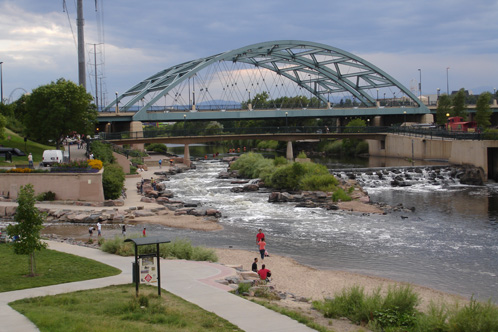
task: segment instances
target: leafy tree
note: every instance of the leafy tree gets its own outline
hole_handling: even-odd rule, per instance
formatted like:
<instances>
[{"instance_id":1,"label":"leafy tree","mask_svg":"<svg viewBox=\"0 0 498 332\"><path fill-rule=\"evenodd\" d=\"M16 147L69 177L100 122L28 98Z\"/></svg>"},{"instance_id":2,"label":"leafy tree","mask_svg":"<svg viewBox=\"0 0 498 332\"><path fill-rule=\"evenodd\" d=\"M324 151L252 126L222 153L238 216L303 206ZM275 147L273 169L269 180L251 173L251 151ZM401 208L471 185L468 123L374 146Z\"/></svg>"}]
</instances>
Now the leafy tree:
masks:
<instances>
[{"instance_id":1,"label":"leafy tree","mask_svg":"<svg viewBox=\"0 0 498 332\"><path fill-rule=\"evenodd\" d=\"M14 219L18 223L7 226L7 232L9 236L18 238L13 244L15 254L25 255L29 255L29 264L30 276L35 276L35 250L40 250L46 247L46 244L40 241L40 232L43 227L43 223L45 219L45 215L42 213L34 206L35 200L33 185L29 184L25 186L21 186L17 201L18 205Z\"/></svg>"},{"instance_id":2,"label":"leafy tree","mask_svg":"<svg viewBox=\"0 0 498 332\"><path fill-rule=\"evenodd\" d=\"M476 114L475 119L477 123L478 127L486 128L490 126L491 124L490 120L492 113L492 112L489 105L491 98L491 93L487 92L480 94L480 95L477 100L476 105Z\"/></svg>"},{"instance_id":3,"label":"leafy tree","mask_svg":"<svg viewBox=\"0 0 498 332\"><path fill-rule=\"evenodd\" d=\"M93 131L97 113L95 109L95 105L91 104L92 96L86 92L84 88L62 78L55 82L36 88L27 99L26 109L26 113L24 117L24 122L27 132L26 134L34 140L44 143L51 141L55 142L58 149L64 138L72 132L76 132L82 134L89 134Z\"/></svg>"},{"instance_id":4,"label":"leafy tree","mask_svg":"<svg viewBox=\"0 0 498 332\"><path fill-rule=\"evenodd\" d=\"M453 98L452 105L453 103L453 116L457 116L461 117L464 119L468 118L467 117L467 112L465 102L465 92L463 88L457 92Z\"/></svg>"},{"instance_id":5,"label":"leafy tree","mask_svg":"<svg viewBox=\"0 0 498 332\"><path fill-rule=\"evenodd\" d=\"M5 137L5 130L6 122L6 118L0 114L0 139L4 139Z\"/></svg>"},{"instance_id":6,"label":"leafy tree","mask_svg":"<svg viewBox=\"0 0 498 332\"><path fill-rule=\"evenodd\" d=\"M441 95L438 101L437 109L436 114L436 122L440 125L445 125L447 121L447 114L452 115L453 110L451 106L452 104L451 98L448 95L445 94Z\"/></svg>"}]
</instances>

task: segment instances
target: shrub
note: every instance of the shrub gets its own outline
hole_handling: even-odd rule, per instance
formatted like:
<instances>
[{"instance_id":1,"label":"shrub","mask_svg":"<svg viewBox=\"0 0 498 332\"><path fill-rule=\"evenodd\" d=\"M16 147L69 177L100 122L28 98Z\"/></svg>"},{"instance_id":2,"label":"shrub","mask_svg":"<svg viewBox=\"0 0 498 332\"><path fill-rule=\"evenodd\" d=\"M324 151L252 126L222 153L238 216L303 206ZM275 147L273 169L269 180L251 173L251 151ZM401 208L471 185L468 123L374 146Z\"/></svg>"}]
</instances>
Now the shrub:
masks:
<instances>
[{"instance_id":1,"label":"shrub","mask_svg":"<svg viewBox=\"0 0 498 332\"><path fill-rule=\"evenodd\" d=\"M147 146L147 148L148 151L153 151L162 154L166 154L167 152L167 147L165 144L157 143L153 143Z\"/></svg>"},{"instance_id":2,"label":"shrub","mask_svg":"<svg viewBox=\"0 0 498 332\"><path fill-rule=\"evenodd\" d=\"M453 332L459 332L474 331L485 332L498 331L498 308L489 301L485 303L478 302L472 297L469 304L460 309L456 308L450 315L448 322L449 327L448 331Z\"/></svg>"},{"instance_id":3,"label":"shrub","mask_svg":"<svg viewBox=\"0 0 498 332\"><path fill-rule=\"evenodd\" d=\"M99 141L92 141L90 148L91 152L94 154L94 158L100 160L105 164L111 163L115 162L115 159L112 153L112 149L110 145Z\"/></svg>"},{"instance_id":4,"label":"shrub","mask_svg":"<svg viewBox=\"0 0 498 332\"><path fill-rule=\"evenodd\" d=\"M365 141L361 141L356 145L355 154L356 155L365 154L369 152L369 146L367 142Z\"/></svg>"},{"instance_id":5,"label":"shrub","mask_svg":"<svg viewBox=\"0 0 498 332\"><path fill-rule=\"evenodd\" d=\"M12 168L14 169L10 169L5 172L7 173L29 173L33 172L33 170L29 168Z\"/></svg>"},{"instance_id":6,"label":"shrub","mask_svg":"<svg viewBox=\"0 0 498 332\"><path fill-rule=\"evenodd\" d=\"M275 157L275 159L273 161L273 165L276 167L283 165L284 165L288 164L288 160L285 157L281 156L277 156L279 157Z\"/></svg>"},{"instance_id":7,"label":"shrub","mask_svg":"<svg viewBox=\"0 0 498 332\"><path fill-rule=\"evenodd\" d=\"M301 177L305 174L305 166L300 163L293 163L291 164L285 165L277 168L270 177L269 185L277 189L287 189L294 190L298 189L299 185L299 181Z\"/></svg>"},{"instance_id":8,"label":"shrub","mask_svg":"<svg viewBox=\"0 0 498 332\"><path fill-rule=\"evenodd\" d=\"M125 179L125 175L123 170L120 165L114 164L108 164L104 169L102 178L102 182L104 193L105 199L116 199L120 197L123 185Z\"/></svg>"},{"instance_id":9,"label":"shrub","mask_svg":"<svg viewBox=\"0 0 498 332\"><path fill-rule=\"evenodd\" d=\"M249 289L253 286L249 283L239 283L238 286L237 290L237 294L243 294L249 292Z\"/></svg>"},{"instance_id":10,"label":"shrub","mask_svg":"<svg viewBox=\"0 0 498 332\"><path fill-rule=\"evenodd\" d=\"M46 192L44 192L39 194L34 198L38 201L54 201L56 197L56 195L54 192L48 191Z\"/></svg>"},{"instance_id":11,"label":"shrub","mask_svg":"<svg viewBox=\"0 0 498 332\"><path fill-rule=\"evenodd\" d=\"M302 151L298 154L297 158L302 159L306 159L307 157L306 153L303 151Z\"/></svg>"},{"instance_id":12,"label":"shrub","mask_svg":"<svg viewBox=\"0 0 498 332\"><path fill-rule=\"evenodd\" d=\"M278 141L270 140L268 141L262 141L258 142L257 147L258 149L263 150L276 150L278 147Z\"/></svg>"},{"instance_id":13,"label":"shrub","mask_svg":"<svg viewBox=\"0 0 498 332\"><path fill-rule=\"evenodd\" d=\"M335 187L338 183L337 179L331 174L324 174L316 175L308 173L301 179L300 184L300 189L304 190L313 191L333 191Z\"/></svg>"},{"instance_id":14,"label":"shrub","mask_svg":"<svg viewBox=\"0 0 498 332\"><path fill-rule=\"evenodd\" d=\"M259 161L265 159L262 155L250 152L242 155L235 162L231 164L230 168L236 170L238 170L241 175L245 177L250 178L254 172L254 165Z\"/></svg>"},{"instance_id":15,"label":"shrub","mask_svg":"<svg viewBox=\"0 0 498 332\"><path fill-rule=\"evenodd\" d=\"M332 199L334 202L343 201L351 201L352 199L342 188L338 187L334 190L334 191L332 195Z\"/></svg>"}]
</instances>

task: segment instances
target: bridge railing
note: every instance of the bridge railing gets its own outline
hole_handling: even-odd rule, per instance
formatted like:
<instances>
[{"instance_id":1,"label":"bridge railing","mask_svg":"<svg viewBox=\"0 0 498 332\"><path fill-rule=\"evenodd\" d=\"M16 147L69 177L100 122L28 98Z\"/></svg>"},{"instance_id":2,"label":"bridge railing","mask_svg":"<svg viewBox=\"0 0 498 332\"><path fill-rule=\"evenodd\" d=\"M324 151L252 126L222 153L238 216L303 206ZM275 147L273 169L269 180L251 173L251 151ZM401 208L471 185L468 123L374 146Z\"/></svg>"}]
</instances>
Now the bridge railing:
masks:
<instances>
[{"instance_id":1,"label":"bridge railing","mask_svg":"<svg viewBox=\"0 0 498 332\"><path fill-rule=\"evenodd\" d=\"M329 127L323 126L297 126L287 127L284 126L280 127L264 127L230 128L178 129L176 130L168 129L146 130L142 132L129 132L107 133L101 133L103 139L107 140L149 138L171 137L192 136L216 136L231 135L286 134L294 134L298 133L307 134L347 133L384 133L388 131L390 127L337 127L333 126Z\"/></svg>"},{"instance_id":2,"label":"bridge railing","mask_svg":"<svg viewBox=\"0 0 498 332\"><path fill-rule=\"evenodd\" d=\"M184 129L168 129L146 130L142 132L101 133L103 139L107 140L128 139L154 138L167 137L184 137L238 135L279 134L317 134L340 133L363 133L367 134L382 133L389 133L413 136L433 138L437 137L443 139L476 140L494 140L498 139L498 134L474 132L458 132L435 128L421 128L405 126L393 126L389 127L381 126L354 127L334 126L282 126L280 127L261 127L227 128L206 128Z\"/></svg>"}]
</instances>

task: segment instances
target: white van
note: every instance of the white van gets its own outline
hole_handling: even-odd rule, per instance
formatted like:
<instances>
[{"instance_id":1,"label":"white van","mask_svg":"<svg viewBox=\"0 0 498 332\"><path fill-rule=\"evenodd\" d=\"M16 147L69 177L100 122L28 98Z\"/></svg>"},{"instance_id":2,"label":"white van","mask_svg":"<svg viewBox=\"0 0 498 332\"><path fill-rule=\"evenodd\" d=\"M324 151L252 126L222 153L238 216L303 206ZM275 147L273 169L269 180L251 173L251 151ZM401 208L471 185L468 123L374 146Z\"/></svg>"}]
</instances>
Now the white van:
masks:
<instances>
[{"instance_id":1,"label":"white van","mask_svg":"<svg viewBox=\"0 0 498 332\"><path fill-rule=\"evenodd\" d=\"M61 150L45 150L43 153L43 158L41 164L41 165L45 166L49 166L55 164L59 164L63 162L63 151Z\"/></svg>"}]
</instances>

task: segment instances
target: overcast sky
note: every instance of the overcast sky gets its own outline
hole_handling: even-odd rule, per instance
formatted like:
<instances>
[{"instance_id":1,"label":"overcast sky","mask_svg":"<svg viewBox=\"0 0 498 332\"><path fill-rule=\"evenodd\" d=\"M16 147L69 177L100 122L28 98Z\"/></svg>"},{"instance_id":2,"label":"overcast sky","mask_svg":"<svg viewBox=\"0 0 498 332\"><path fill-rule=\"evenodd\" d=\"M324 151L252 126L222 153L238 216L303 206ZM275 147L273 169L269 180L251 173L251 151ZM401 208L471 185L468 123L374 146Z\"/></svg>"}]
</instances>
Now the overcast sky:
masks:
<instances>
[{"instance_id":1,"label":"overcast sky","mask_svg":"<svg viewBox=\"0 0 498 332\"><path fill-rule=\"evenodd\" d=\"M99 67L99 72L104 72L107 91L113 96L114 91L123 92L150 75L176 64L265 41L294 39L323 43L356 54L382 69L409 88L418 84L420 67L422 74L422 94L435 94L438 87L445 93L448 72L450 91L464 87L478 92L498 88L498 0L423 0L413 1L391 0L365 0L347 1L325 0L255 0L249 1L201 0L133 0L100 0L96 13L94 0L84 0L86 56L93 62L93 44L105 41L105 66ZM78 83L75 0L67 0L68 13L63 12L62 0L0 0L0 60L3 64L3 98L18 98L23 90L28 91L62 77ZM98 17L103 18L103 29L99 29ZM92 92L91 81L87 77L87 89Z\"/></svg>"}]
</instances>

